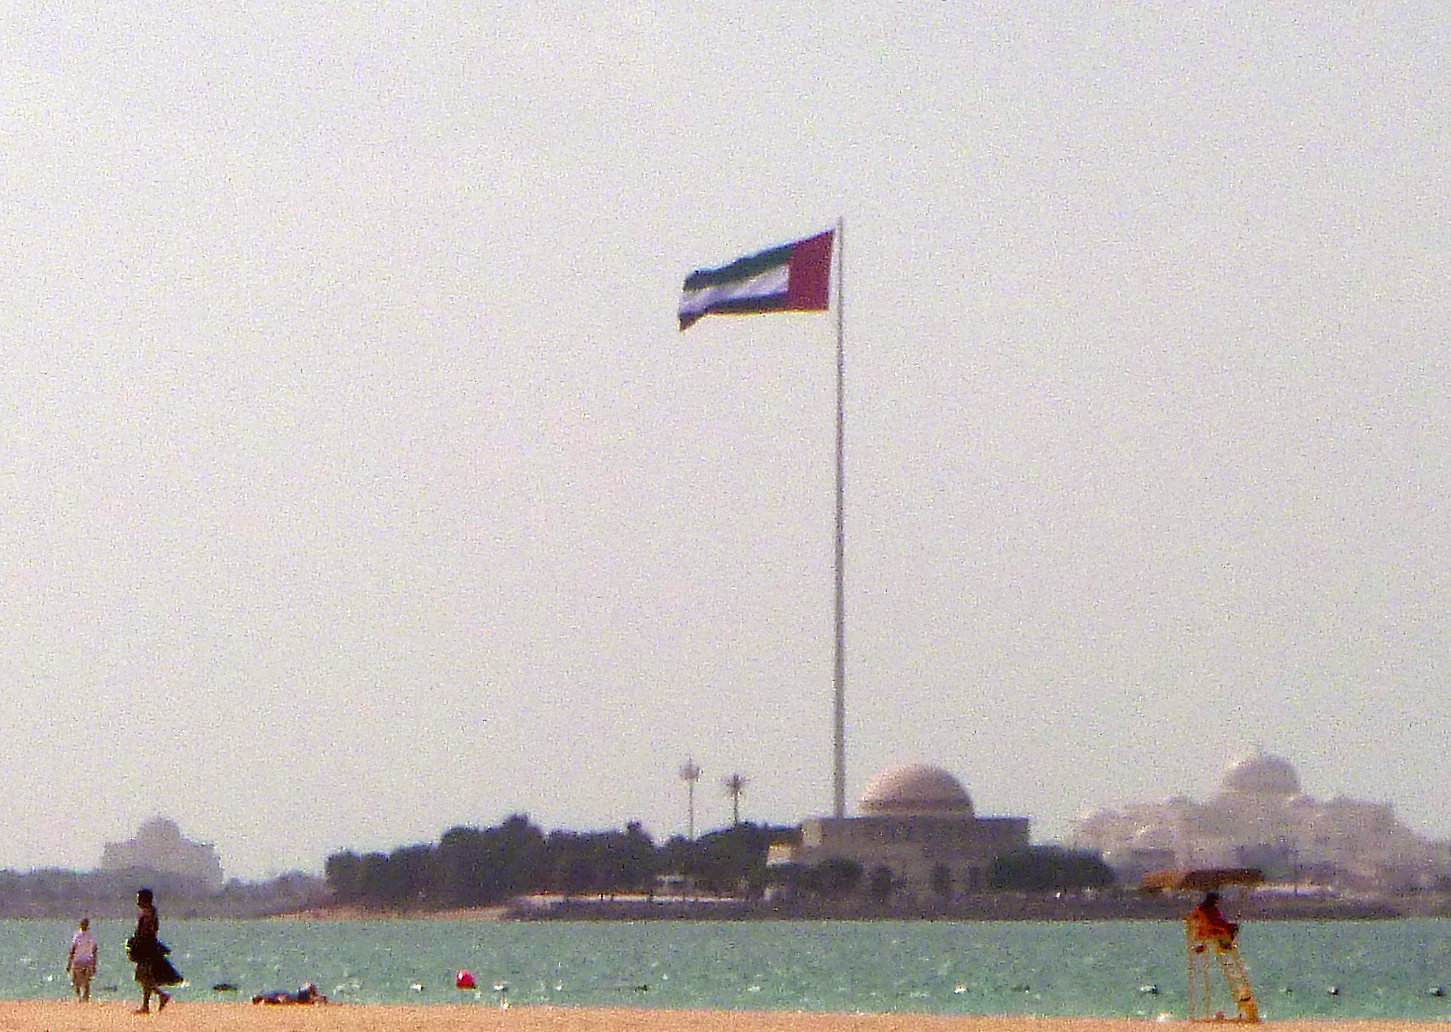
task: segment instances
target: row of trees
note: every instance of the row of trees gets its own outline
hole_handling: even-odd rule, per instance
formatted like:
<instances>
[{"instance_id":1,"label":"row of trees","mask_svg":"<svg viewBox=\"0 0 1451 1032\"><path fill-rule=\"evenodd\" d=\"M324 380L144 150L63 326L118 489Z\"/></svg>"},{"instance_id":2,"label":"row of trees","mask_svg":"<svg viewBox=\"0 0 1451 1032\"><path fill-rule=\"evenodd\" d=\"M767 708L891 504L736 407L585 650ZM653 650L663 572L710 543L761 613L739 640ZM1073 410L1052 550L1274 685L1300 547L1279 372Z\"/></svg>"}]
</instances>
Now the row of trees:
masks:
<instances>
[{"instance_id":1,"label":"row of trees","mask_svg":"<svg viewBox=\"0 0 1451 1032\"><path fill-rule=\"evenodd\" d=\"M741 883L764 885L765 856L771 829L745 823L692 841L677 836L658 848L637 822L621 830L586 833L557 830L546 834L521 814L490 828L454 827L435 844L410 845L387 852L358 853L347 851L328 856L324 876L335 901L366 906L466 907L492 904L526 894L553 893L569 897L586 895L653 894L659 873L674 872L689 875L698 887L719 894L734 892Z\"/></svg>"},{"instance_id":2,"label":"row of trees","mask_svg":"<svg viewBox=\"0 0 1451 1032\"><path fill-rule=\"evenodd\" d=\"M367 907L445 908L490 905L523 895L547 893L570 897L633 894L653 896L660 874L683 875L699 891L721 895L742 893L757 898L771 883L782 884L801 895L838 900L862 893L884 901L898 886L885 868L868 872L851 861L830 860L813 867L767 871L766 858L770 838L787 830L744 823L690 840L677 835L658 847L636 822L621 830L586 833L557 830L546 834L522 814L491 828L454 827L435 844L410 845L386 852L330 854L325 863L326 884L336 902ZM1113 884L1113 874L1096 857L1045 846L997 859L988 873L989 888L1043 891L1107 887ZM946 896L953 888L946 877L935 893Z\"/></svg>"}]
</instances>

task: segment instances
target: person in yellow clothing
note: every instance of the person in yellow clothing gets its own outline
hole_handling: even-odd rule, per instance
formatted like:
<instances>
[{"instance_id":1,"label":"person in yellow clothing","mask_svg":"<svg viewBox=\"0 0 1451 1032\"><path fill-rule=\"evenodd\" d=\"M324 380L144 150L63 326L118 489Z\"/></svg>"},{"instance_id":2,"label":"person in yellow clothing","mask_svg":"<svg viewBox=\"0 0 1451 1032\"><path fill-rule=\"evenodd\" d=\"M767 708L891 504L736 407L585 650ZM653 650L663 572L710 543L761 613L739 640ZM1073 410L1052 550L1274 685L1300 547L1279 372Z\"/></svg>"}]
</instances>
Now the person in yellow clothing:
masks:
<instances>
[{"instance_id":1,"label":"person in yellow clothing","mask_svg":"<svg viewBox=\"0 0 1451 1032\"><path fill-rule=\"evenodd\" d=\"M1223 950L1233 947L1239 928L1238 923L1228 921L1219 909L1219 894L1210 890L1205 896L1203 900L1190 914L1191 937L1196 943L1213 942Z\"/></svg>"}]
</instances>

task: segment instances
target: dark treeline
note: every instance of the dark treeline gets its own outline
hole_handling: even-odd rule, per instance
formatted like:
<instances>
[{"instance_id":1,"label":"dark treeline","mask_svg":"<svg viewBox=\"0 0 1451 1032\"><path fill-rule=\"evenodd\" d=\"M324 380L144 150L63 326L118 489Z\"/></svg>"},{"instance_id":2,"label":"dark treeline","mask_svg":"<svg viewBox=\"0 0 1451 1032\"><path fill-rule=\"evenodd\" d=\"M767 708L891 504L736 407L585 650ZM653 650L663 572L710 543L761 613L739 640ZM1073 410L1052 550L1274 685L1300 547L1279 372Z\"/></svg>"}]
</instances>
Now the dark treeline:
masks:
<instances>
[{"instance_id":1,"label":"dark treeline","mask_svg":"<svg viewBox=\"0 0 1451 1032\"><path fill-rule=\"evenodd\" d=\"M1113 872L1097 855L1050 845L1033 847L1000 856L993 860L986 873L986 887L990 892L1069 893L1113 888L1117 885ZM772 880L804 897L828 900L845 900L862 896L879 903L887 903L902 887L889 868L880 866L868 871L859 863L842 859L829 859L812 867L785 867L772 872ZM949 900L956 894L947 867L939 866L933 873L931 895L936 900Z\"/></svg>"},{"instance_id":2,"label":"dark treeline","mask_svg":"<svg viewBox=\"0 0 1451 1032\"><path fill-rule=\"evenodd\" d=\"M586 833L558 830L546 833L523 815L513 815L494 828L455 827L444 833L437 843L402 846L389 852L338 852L326 858L325 881L335 903L370 908L435 909L495 905L520 896L550 894L570 898L656 895L663 878L678 878L692 892L757 899L773 884L798 896L830 900L862 895L883 901L900 887L886 868L869 871L850 861L829 860L812 867L766 868L769 841L792 830L745 823L688 840L677 835L658 847L636 822L623 829ZM992 888L1036 891L1099 888L1114 884L1112 874L1097 858L1047 846L1000 859L988 874Z\"/></svg>"},{"instance_id":3,"label":"dark treeline","mask_svg":"<svg viewBox=\"0 0 1451 1032\"><path fill-rule=\"evenodd\" d=\"M1116 875L1098 854L1047 845L1028 849L998 857L989 868L987 878L991 887L1009 890L1033 892L1073 892L1089 889L1106 889L1116 886Z\"/></svg>"},{"instance_id":4,"label":"dark treeline","mask_svg":"<svg viewBox=\"0 0 1451 1032\"><path fill-rule=\"evenodd\" d=\"M677 836L658 847L636 822L623 829L587 833L559 830L545 833L525 816L518 814L491 828L456 827L446 831L437 843L409 845L386 852L359 853L346 851L330 855L325 862L325 881L336 903L373 907L473 907L499 903L518 896L544 893L565 896L653 895L661 875L681 875L700 891L721 895L758 892L765 886L765 858L773 829L748 823L702 836L693 842Z\"/></svg>"}]
</instances>

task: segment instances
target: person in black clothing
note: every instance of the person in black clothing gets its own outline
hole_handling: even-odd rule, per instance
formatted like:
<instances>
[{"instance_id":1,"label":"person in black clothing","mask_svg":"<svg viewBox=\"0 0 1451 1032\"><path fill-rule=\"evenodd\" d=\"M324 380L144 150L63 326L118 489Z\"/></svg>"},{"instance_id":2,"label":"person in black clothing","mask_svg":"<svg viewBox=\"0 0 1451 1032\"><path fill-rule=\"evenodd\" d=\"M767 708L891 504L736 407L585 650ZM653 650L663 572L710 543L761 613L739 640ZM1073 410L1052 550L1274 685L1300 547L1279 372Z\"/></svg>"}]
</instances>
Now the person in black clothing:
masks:
<instances>
[{"instance_id":1,"label":"person in black clothing","mask_svg":"<svg viewBox=\"0 0 1451 1032\"><path fill-rule=\"evenodd\" d=\"M179 984L183 978L167 958L170 949L159 941L159 916L156 910L152 890L143 887L137 894L138 917L135 931L127 943L128 955L135 965L135 979L142 989L141 1005L135 1013L149 1013L150 998L154 992L158 999L158 1012L170 1002L171 996L162 987Z\"/></svg>"}]
</instances>

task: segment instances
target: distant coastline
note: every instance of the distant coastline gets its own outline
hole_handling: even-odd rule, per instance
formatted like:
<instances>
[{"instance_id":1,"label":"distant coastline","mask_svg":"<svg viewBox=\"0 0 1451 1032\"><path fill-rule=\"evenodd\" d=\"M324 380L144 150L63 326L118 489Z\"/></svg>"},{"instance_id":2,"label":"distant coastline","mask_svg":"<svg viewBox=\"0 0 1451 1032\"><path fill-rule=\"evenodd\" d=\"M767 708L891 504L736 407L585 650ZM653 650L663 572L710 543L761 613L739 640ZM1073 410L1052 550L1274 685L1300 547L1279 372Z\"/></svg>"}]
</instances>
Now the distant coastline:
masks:
<instances>
[{"instance_id":1,"label":"distant coastline","mask_svg":"<svg viewBox=\"0 0 1451 1032\"><path fill-rule=\"evenodd\" d=\"M315 906L275 915L276 919L332 921L367 920L509 921L776 920L899 920L992 921L1181 920L1189 905L1186 898L1128 892L1091 897L1042 895L984 894L947 902L874 904L857 900L839 903L817 901L790 903L733 899L660 897L575 898L529 897L490 907L435 909L408 908L372 909L355 906ZM1234 901L1234 914L1245 920L1392 920L1404 917L1451 917L1451 899L1343 899L1306 897L1250 896Z\"/></svg>"},{"instance_id":2,"label":"distant coastline","mask_svg":"<svg viewBox=\"0 0 1451 1032\"><path fill-rule=\"evenodd\" d=\"M440 906L421 899L412 905L366 906L356 902L334 902L320 879L289 877L258 886L230 884L222 893L207 893L175 883L157 889L168 919L257 919L334 921L427 920L447 921L868 920L1009 921L1178 920L1193 903L1188 895L1146 893L1124 888L1071 892L987 891L945 898L902 893L880 901L859 893L836 898L806 895L747 898L706 894L532 894L475 906ZM1243 920L1379 920L1416 917L1451 917L1451 892L1419 892L1400 894L1344 894L1302 886L1276 885L1230 896L1230 908ZM11 893L0 892L0 919L131 918L134 879L80 875L62 872L16 877Z\"/></svg>"},{"instance_id":3,"label":"distant coastline","mask_svg":"<svg viewBox=\"0 0 1451 1032\"><path fill-rule=\"evenodd\" d=\"M431 910L401 908L393 909L369 909L354 905L319 905L269 915L268 920L357 921L397 920L482 921L498 921L511 919L511 904L502 905Z\"/></svg>"}]
</instances>

